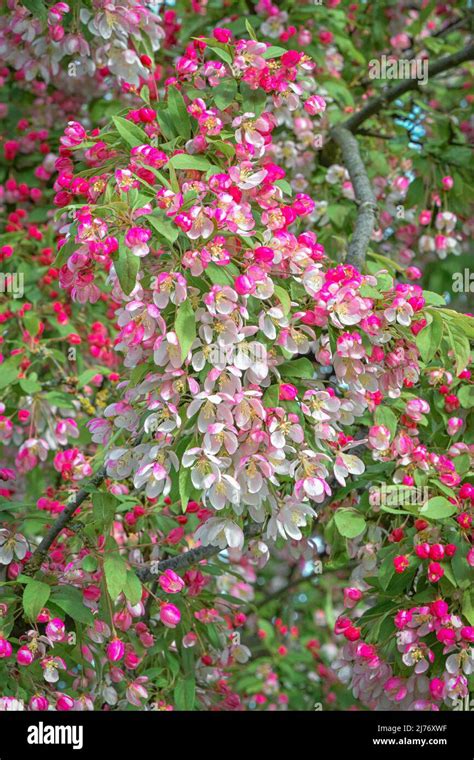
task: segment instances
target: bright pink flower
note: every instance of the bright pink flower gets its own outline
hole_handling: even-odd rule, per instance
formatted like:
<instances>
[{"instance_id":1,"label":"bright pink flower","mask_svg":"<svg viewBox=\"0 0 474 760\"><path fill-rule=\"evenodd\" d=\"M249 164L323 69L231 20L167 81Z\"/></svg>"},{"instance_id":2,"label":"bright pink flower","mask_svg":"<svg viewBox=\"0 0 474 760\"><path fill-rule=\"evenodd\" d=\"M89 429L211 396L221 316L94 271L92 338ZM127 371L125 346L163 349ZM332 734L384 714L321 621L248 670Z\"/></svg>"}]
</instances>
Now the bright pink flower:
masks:
<instances>
[{"instance_id":1,"label":"bright pink flower","mask_svg":"<svg viewBox=\"0 0 474 760\"><path fill-rule=\"evenodd\" d=\"M428 567L428 578L430 582L435 583L439 581L444 575L444 570L442 566L437 562L431 562Z\"/></svg>"},{"instance_id":2,"label":"bright pink flower","mask_svg":"<svg viewBox=\"0 0 474 760\"><path fill-rule=\"evenodd\" d=\"M159 583L163 591L170 594L179 593L184 588L185 584L184 580L176 573L171 569L166 569L164 574L159 577Z\"/></svg>"},{"instance_id":3,"label":"bright pink flower","mask_svg":"<svg viewBox=\"0 0 474 760\"><path fill-rule=\"evenodd\" d=\"M117 638L113 638L108 644L106 648L106 655L110 662L115 662L120 661L124 657L125 651L125 646L124 642Z\"/></svg>"},{"instance_id":4,"label":"bright pink flower","mask_svg":"<svg viewBox=\"0 0 474 760\"><path fill-rule=\"evenodd\" d=\"M160 620L166 627L171 628L175 628L179 623L181 619L181 614L179 610L175 605L168 603L163 603L160 607Z\"/></svg>"}]
</instances>

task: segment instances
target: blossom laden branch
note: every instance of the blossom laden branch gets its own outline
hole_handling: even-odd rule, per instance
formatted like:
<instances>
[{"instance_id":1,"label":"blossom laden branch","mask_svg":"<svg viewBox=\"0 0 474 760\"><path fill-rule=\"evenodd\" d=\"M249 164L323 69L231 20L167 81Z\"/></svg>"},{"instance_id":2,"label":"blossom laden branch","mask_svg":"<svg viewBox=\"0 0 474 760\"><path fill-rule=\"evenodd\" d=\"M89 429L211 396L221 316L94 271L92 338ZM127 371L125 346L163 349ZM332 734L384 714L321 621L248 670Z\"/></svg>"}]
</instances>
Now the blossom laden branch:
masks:
<instances>
[{"instance_id":1,"label":"blossom laden branch","mask_svg":"<svg viewBox=\"0 0 474 760\"><path fill-rule=\"evenodd\" d=\"M201 546L178 555L158 562L153 562L145 566L136 569L136 576L143 582L147 582L157 578L158 574L168 569L177 570L181 570L196 564L204 559L208 559L224 551L220 546L210 545L208 546ZM254 537L259 533L261 527L257 524L252 524L245 529L244 534L246 538Z\"/></svg>"}]
</instances>

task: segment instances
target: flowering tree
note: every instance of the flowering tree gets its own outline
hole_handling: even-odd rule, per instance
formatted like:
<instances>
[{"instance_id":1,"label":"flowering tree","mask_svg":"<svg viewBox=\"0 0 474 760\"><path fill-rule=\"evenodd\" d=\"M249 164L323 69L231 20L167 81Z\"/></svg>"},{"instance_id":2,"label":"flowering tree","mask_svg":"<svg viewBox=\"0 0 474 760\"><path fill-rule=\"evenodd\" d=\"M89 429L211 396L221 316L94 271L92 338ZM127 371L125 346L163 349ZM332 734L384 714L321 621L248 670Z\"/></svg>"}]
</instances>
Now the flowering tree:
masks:
<instances>
[{"instance_id":1,"label":"flowering tree","mask_svg":"<svg viewBox=\"0 0 474 760\"><path fill-rule=\"evenodd\" d=\"M437 261L466 260L472 221L465 200L472 181L466 162L472 131L465 83L474 49L466 38L471 16L450 6L422 3L418 12L387 4L382 21L375 8L340 2L316 4L178 3L159 15L145 3L43 3L11 1L0 22L3 88L22 105L21 118L14 105L5 105L2 256L3 280L0 434L3 443L0 620L0 706L13 710L196 709L451 709L469 693L474 635L472 512L474 504L471 358L474 325L463 294L446 299ZM418 62L421 74L390 84L375 81L371 59L393 67Z\"/></svg>"}]
</instances>

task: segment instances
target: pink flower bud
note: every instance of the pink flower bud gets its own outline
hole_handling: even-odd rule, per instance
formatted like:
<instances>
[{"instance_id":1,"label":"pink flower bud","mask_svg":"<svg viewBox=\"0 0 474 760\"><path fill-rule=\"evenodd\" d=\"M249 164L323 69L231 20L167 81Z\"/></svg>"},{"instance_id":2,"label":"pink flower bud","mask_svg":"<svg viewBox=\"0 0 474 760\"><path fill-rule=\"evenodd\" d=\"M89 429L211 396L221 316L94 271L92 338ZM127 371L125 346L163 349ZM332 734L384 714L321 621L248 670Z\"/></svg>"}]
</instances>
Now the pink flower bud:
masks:
<instances>
[{"instance_id":1,"label":"pink flower bud","mask_svg":"<svg viewBox=\"0 0 474 760\"><path fill-rule=\"evenodd\" d=\"M431 562L428 567L428 580L433 583L437 582L442 578L444 574L444 570L442 566L437 562Z\"/></svg>"},{"instance_id":2,"label":"pink flower bud","mask_svg":"<svg viewBox=\"0 0 474 760\"><path fill-rule=\"evenodd\" d=\"M244 275L240 275L235 278L234 285L235 289L239 295L247 295L252 292L255 288L255 284L248 276Z\"/></svg>"},{"instance_id":3,"label":"pink flower bud","mask_svg":"<svg viewBox=\"0 0 474 760\"><path fill-rule=\"evenodd\" d=\"M171 569L167 569L164 574L159 577L159 582L160 586L165 593L173 594L178 593L184 588L185 584L184 580L176 573Z\"/></svg>"},{"instance_id":4,"label":"pink flower bud","mask_svg":"<svg viewBox=\"0 0 474 760\"><path fill-rule=\"evenodd\" d=\"M459 432L463 425L463 420L458 417L451 417L447 423L447 431L450 436L454 436Z\"/></svg>"},{"instance_id":5,"label":"pink flower bud","mask_svg":"<svg viewBox=\"0 0 474 760\"><path fill-rule=\"evenodd\" d=\"M430 610L432 614L439 618L445 617L448 613L449 608L447 603L443 600L439 599L434 602L430 605Z\"/></svg>"},{"instance_id":6,"label":"pink flower bud","mask_svg":"<svg viewBox=\"0 0 474 760\"><path fill-rule=\"evenodd\" d=\"M311 115L317 115L325 111L326 106L326 102L323 97L316 95L312 95L305 101L304 106L305 111Z\"/></svg>"},{"instance_id":7,"label":"pink flower bud","mask_svg":"<svg viewBox=\"0 0 474 760\"><path fill-rule=\"evenodd\" d=\"M34 659L34 655L32 651L26 645L19 648L17 652L17 661L19 665L24 666L28 666L32 663Z\"/></svg>"},{"instance_id":8,"label":"pink flower bud","mask_svg":"<svg viewBox=\"0 0 474 760\"><path fill-rule=\"evenodd\" d=\"M46 697L39 695L34 695L29 701L29 706L30 710L35 711L45 711L49 708L49 703Z\"/></svg>"},{"instance_id":9,"label":"pink flower bud","mask_svg":"<svg viewBox=\"0 0 474 760\"><path fill-rule=\"evenodd\" d=\"M451 190L454 184L454 180L453 179L450 175L447 175L442 178L442 183L443 189L447 190Z\"/></svg>"},{"instance_id":10,"label":"pink flower bud","mask_svg":"<svg viewBox=\"0 0 474 760\"><path fill-rule=\"evenodd\" d=\"M353 608L362 597L362 592L358 589L354 587L349 587L344 589L344 606L347 608Z\"/></svg>"},{"instance_id":11,"label":"pink flower bud","mask_svg":"<svg viewBox=\"0 0 474 760\"><path fill-rule=\"evenodd\" d=\"M443 559L445 554L444 547L440 544L433 544L430 548L429 558L434 560L439 561Z\"/></svg>"},{"instance_id":12,"label":"pink flower bud","mask_svg":"<svg viewBox=\"0 0 474 760\"><path fill-rule=\"evenodd\" d=\"M454 630L450 628L443 627L438 630L436 634L438 640L446 646L449 646L455 643L456 639L456 634Z\"/></svg>"},{"instance_id":13,"label":"pink flower bud","mask_svg":"<svg viewBox=\"0 0 474 760\"><path fill-rule=\"evenodd\" d=\"M400 574L404 572L408 568L409 564L409 558L405 555L399 555L393 558L393 563L395 570L395 572Z\"/></svg>"},{"instance_id":14,"label":"pink flower bud","mask_svg":"<svg viewBox=\"0 0 474 760\"><path fill-rule=\"evenodd\" d=\"M442 700L443 698L446 684L442 679L438 678L432 678L429 684L429 689L432 697L436 700Z\"/></svg>"},{"instance_id":15,"label":"pink flower bud","mask_svg":"<svg viewBox=\"0 0 474 760\"><path fill-rule=\"evenodd\" d=\"M11 656L12 654L12 647L9 641L3 638L0 638L0 659L7 658Z\"/></svg>"},{"instance_id":16,"label":"pink flower bud","mask_svg":"<svg viewBox=\"0 0 474 760\"><path fill-rule=\"evenodd\" d=\"M279 400L291 401L295 399L298 395L298 391L296 387L290 384L281 384L279 390Z\"/></svg>"},{"instance_id":17,"label":"pink flower bud","mask_svg":"<svg viewBox=\"0 0 474 760\"><path fill-rule=\"evenodd\" d=\"M45 631L46 635L53 641L57 642L64 640L65 630L65 625L63 621L59 618L55 618L48 622Z\"/></svg>"},{"instance_id":18,"label":"pink flower bud","mask_svg":"<svg viewBox=\"0 0 474 760\"><path fill-rule=\"evenodd\" d=\"M166 626L170 628L175 628L179 623L181 618L181 614L179 610L175 605L168 603L163 603L160 608L160 619L162 623Z\"/></svg>"},{"instance_id":19,"label":"pink flower bud","mask_svg":"<svg viewBox=\"0 0 474 760\"><path fill-rule=\"evenodd\" d=\"M112 662L116 662L120 660L124 657L125 649L124 642L117 638L113 638L108 644L106 650L106 654L108 659Z\"/></svg>"},{"instance_id":20,"label":"pink flower bud","mask_svg":"<svg viewBox=\"0 0 474 760\"><path fill-rule=\"evenodd\" d=\"M416 555L421 559L428 559L430 556L430 545L426 542L416 545L415 550Z\"/></svg>"},{"instance_id":21,"label":"pink flower bud","mask_svg":"<svg viewBox=\"0 0 474 760\"><path fill-rule=\"evenodd\" d=\"M75 702L73 698L65 694L61 694L58 698L56 704L56 710L61 711L68 711L73 709Z\"/></svg>"}]
</instances>

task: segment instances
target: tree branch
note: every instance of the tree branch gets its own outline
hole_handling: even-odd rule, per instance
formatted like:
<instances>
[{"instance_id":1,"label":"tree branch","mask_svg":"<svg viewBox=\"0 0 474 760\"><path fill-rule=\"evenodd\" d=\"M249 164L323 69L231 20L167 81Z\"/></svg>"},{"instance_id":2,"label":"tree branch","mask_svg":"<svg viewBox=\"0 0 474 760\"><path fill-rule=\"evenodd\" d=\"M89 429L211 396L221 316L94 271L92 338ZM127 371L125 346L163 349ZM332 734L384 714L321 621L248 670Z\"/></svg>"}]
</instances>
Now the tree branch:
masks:
<instances>
[{"instance_id":1,"label":"tree branch","mask_svg":"<svg viewBox=\"0 0 474 760\"><path fill-rule=\"evenodd\" d=\"M65 507L35 550L23 569L23 573L27 575L34 575L39 569L46 555L48 550L58 535L67 525L70 522L79 506L90 496L90 487L96 488L101 485L105 479L107 474L105 464L93 475L86 487L82 487L77 493L68 500ZM142 439L143 434L139 434L133 443L133 447L138 446Z\"/></svg>"},{"instance_id":2,"label":"tree branch","mask_svg":"<svg viewBox=\"0 0 474 760\"><path fill-rule=\"evenodd\" d=\"M364 165L361 158L357 141L348 129L342 126L337 126L331 132L332 137L341 149L344 163L349 173L358 207L356 226L350 242L346 262L360 270L365 260L366 252L374 229L376 212L376 200Z\"/></svg>"},{"instance_id":3,"label":"tree branch","mask_svg":"<svg viewBox=\"0 0 474 760\"><path fill-rule=\"evenodd\" d=\"M34 575L40 567L47 552L51 545L59 534L66 526L69 523L78 507L90 496L90 491L85 488L81 488L74 496L69 499L65 507L35 550L23 569L23 573L27 575ZM106 469L103 465L89 481L89 486L98 487L104 480L106 476Z\"/></svg>"},{"instance_id":4,"label":"tree branch","mask_svg":"<svg viewBox=\"0 0 474 760\"><path fill-rule=\"evenodd\" d=\"M363 108L340 125L353 133L355 132L361 124L407 92L420 88L419 80L414 78L405 80L394 86L382 89L382 94L371 99ZM430 64L428 68L428 79L432 78L444 72L456 67L469 60L474 60L474 43L471 44L454 54L445 56Z\"/></svg>"},{"instance_id":5,"label":"tree branch","mask_svg":"<svg viewBox=\"0 0 474 760\"><path fill-rule=\"evenodd\" d=\"M224 550L218 546L211 546L201 546L167 559L153 562L134 569L137 576L142 582L154 580L159 573L163 572L167 569L184 569L201 561L221 553ZM245 537L249 538L257 535L261 529L260 525L254 523L244 530Z\"/></svg>"},{"instance_id":6,"label":"tree branch","mask_svg":"<svg viewBox=\"0 0 474 760\"><path fill-rule=\"evenodd\" d=\"M356 226L350 242L346 262L361 270L365 260L367 251L375 225L376 211L376 201L367 172L361 158L357 141L352 133L356 132L361 124L408 91L418 89L420 85L418 79L408 79L394 86L384 89L381 95L370 100L365 107L341 124L333 128L330 132L330 136L338 145L341 149L344 163L349 173L355 196L355 201L358 207ZM474 58L474 42L457 53L443 57L429 65L428 72L428 78L435 76Z\"/></svg>"}]
</instances>

